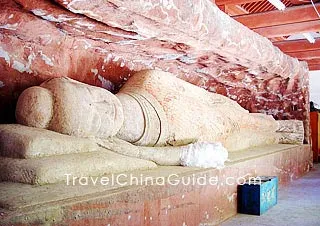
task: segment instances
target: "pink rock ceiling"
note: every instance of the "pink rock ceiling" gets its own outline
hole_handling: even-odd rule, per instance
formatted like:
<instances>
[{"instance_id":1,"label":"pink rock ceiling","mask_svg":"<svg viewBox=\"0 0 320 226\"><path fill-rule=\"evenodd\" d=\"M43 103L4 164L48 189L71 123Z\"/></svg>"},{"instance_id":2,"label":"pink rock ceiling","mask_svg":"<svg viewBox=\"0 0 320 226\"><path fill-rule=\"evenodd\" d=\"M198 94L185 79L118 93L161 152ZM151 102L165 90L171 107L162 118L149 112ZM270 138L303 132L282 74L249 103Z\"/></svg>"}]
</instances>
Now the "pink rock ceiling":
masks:
<instances>
[{"instance_id":1,"label":"pink rock ceiling","mask_svg":"<svg viewBox=\"0 0 320 226\"><path fill-rule=\"evenodd\" d=\"M67 76L89 84L100 86L112 91L116 92L131 74L142 69L159 69L172 72L183 79L208 90L228 96L252 112L263 112L273 115L278 119L301 119L308 125L308 69L305 63L284 54L269 41L231 19L221 11L209 0L194 0L190 1L178 0L167 1L113 0L58 0L54 3L48 0L0 0L0 106L2 110L1 121L11 120L16 99L23 89L38 84L46 79L61 76Z\"/></svg>"}]
</instances>

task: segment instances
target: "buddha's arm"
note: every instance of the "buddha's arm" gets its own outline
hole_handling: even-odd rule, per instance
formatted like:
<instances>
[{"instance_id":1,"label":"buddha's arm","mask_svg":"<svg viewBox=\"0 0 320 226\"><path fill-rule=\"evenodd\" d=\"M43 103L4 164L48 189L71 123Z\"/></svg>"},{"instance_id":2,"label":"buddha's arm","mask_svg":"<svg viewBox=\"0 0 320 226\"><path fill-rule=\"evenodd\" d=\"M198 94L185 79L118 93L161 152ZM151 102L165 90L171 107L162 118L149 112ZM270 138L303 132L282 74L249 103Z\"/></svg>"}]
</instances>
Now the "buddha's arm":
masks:
<instances>
[{"instance_id":1,"label":"buddha's arm","mask_svg":"<svg viewBox=\"0 0 320 226\"><path fill-rule=\"evenodd\" d=\"M211 167L223 167L225 162L228 157L228 153L226 149L219 143L199 142L192 144L182 146L152 147L144 147L132 145L132 144L117 138L113 137L108 139L96 139L97 144L102 147L124 155L152 161L160 165L178 165L194 167L202 167L206 168Z\"/></svg>"}]
</instances>

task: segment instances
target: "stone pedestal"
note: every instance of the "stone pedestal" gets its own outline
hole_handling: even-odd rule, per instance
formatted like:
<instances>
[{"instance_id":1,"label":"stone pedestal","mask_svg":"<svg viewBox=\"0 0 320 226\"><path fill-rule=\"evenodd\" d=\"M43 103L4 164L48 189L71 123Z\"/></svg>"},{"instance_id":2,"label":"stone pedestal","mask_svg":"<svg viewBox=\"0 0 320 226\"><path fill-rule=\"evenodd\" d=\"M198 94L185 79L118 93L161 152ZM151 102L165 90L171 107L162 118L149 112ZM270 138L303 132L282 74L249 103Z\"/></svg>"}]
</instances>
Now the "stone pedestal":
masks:
<instances>
[{"instance_id":1,"label":"stone pedestal","mask_svg":"<svg viewBox=\"0 0 320 226\"><path fill-rule=\"evenodd\" d=\"M32 184L41 184L56 183L67 179L65 174L71 174L78 177L83 176L96 176L113 173L118 173L127 171L148 169L157 168L156 164L150 161L139 159L118 154L108 149L102 148L97 145L94 139L84 138L79 138L61 134L48 130L23 126L15 124L0 125L0 180Z\"/></svg>"},{"instance_id":2,"label":"stone pedestal","mask_svg":"<svg viewBox=\"0 0 320 226\"><path fill-rule=\"evenodd\" d=\"M1 210L0 220L2 225L50 224L61 225L182 225L196 225L200 223L217 224L236 214L237 210L237 187L236 180L241 181L243 177L262 175L269 175L278 176L281 187L302 176L308 171L312 165L310 146L304 145L272 145L239 152L231 153L229 163L223 170L213 169L204 169L181 167L160 167L156 169L144 171L136 171L132 174L139 178L142 173L142 178L151 177L154 184L150 181L148 185L127 185L130 174L124 174L120 179L121 184L95 185L80 186L77 182L75 186L64 183L41 186L4 182L0 183L0 204ZM217 178L218 183L214 185L189 184L169 185L166 181L165 185L156 185L155 182L160 176L166 180L169 176L172 182L177 181L197 179L202 177L211 178ZM230 177L228 183L233 185L225 185ZM108 175L111 180L112 175Z\"/></svg>"}]
</instances>

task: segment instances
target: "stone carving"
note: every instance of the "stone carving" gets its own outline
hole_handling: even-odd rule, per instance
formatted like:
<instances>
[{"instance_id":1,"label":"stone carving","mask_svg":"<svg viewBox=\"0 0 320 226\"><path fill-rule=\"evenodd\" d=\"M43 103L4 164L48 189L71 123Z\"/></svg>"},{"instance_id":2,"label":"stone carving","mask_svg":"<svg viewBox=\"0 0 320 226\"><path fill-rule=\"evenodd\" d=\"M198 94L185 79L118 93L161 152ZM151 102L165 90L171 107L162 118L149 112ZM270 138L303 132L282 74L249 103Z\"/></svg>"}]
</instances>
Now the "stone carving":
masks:
<instances>
[{"instance_id":1,"label":"stone carving","mask_svg":"<svg viewBox=\"0 0 320 226\"><path fill-rule=\"evenodd\" d=\"M26 159L46 157L54 155L70 154L74 154L86 152L91 152L96 151L100 148L93 140L71 136L67 136L62 134L42 129L29 127L16 124L0 124L0 156L5 157L13 158Z\"/></svg>"},{"instance_id":2,"label":"stone carving","mask_svg":"<svg viewBox=\"0 0 320 226\"><path fill-rule=\"evenodd\" d=\"M112 151L128 156L148 160L156 163L159 165L163 165L167 166L172 165L179 165L186 166L195 167L210 168L208 167L220 168L224 167L224 163L228 158L228 153L226 149L220 143L202 142L197 142L192 144L181 146L150 147L136 146L132 144L114 137L103 140L100 139L96 141L98 145Z\"/></svg>"},{"instance_id":3,"label":"stone carving","mask_svg":"<svg viewBox=\"0 0 320 226\"><path fill-rule=\"evenodd\" d=\"M38 86L26 89L19 98L16 109L16 116L18 123L28 126L16 125L0 125L0 179L11 181L34 184L53 183L66 179L64 174L69 173L75 176L97 176L107 173L116 173L131 170L156 168L155 162L159 165L179 165L195 167L223 167L228 157L228 151L235 151L255 146L279 143L301 143L303 139L303 125L301 121L275 121L273 117L262 114L250 113L235 102L221 95L212 93L177 78L170 73L154 70L140 71L132 76L116 95L104 89L81 83L65 77L50 79Z\"/></svg>"},{"instance_id":4,"label":"stone carving","mask_svg":"<svg viewBox=\"0 0 320 226\"><path fill-rule=\"evenodd\" d=\"M169 73L158 71L149 70L139 72L130 78L117 95L122 103L123 108L123 112L127 112L124 117L124 124L118 134L119 138L132 142L138 145L150 146L181 145L197 141L221 142L229 151L238 150L254 146L276 143L278 142L278 135L276 134L277 124L275 120L270 116L259 114L251 114L235 102L221 95L212 93L176 78Z\"/></svg>"},{"instance_id":5,"label":"stone carving","mask_svg":"<svg viewBox=\"0 0 320 226\"><path fill-rule=\"evenodd\" d=\"M39 184L56 183L67 179L65 174L69 174L75 177L80 177L99 176L107 174L138 170L144 170L156 168L156 164L150 161L122 155L115 152L99 146L94 139L83 138L75 137L57 133L49 130L29 127L12 124L0 124L0 181L9 181L32 184Z\"/></svg>"},{"instance_id":6,"label":"stone carving","mask_svg":"<svg viewBox=\"0 0 320 226\"><path fill-rule=\"evenodd\" d=\"M39 184L56 183L60 181L67 180L66 174L71 175L70 178L77 177L101 176L107 174L124 172L128 171L153 169L159 165L178 165L204 167L213 167L218 168L223 167L228 157L228 152L219 144L205 142L192 144L186 146L176 147L146 147L136 146L115 137L110 137L106 139L88 138L75 137L57 133L49 130L24 126L16 124L0 124L0 180L32 184Z\"/></svg>"},{"instance_id":7,"label":"stone carving","mask_svg":"<svg viewBox=\"0 0 320 226\"><path fill-rule=\"evenodd\" d=\"M302 144L304 139L304 129L303 122L298 120L279 120L278 122L277 120L278 125L277 132L281 134L279 142L281 143L292 144Z\"/></svg>"},{"instance_id":8,"label":"stone carving","mask_svg":"<svg viewBox=\"0 0 320 226\"><path fill-rule=\"evenodd\" d=\"M281 140L281 133L288 133L288 129L284 130L280 127L288 127L283 123L279 124L273 117L257 113L251 114L235 102L221 95L212 93L181 80L166 72L151 70L136 72L115 96L106 90L77 82L67 78L60 78L52 79L44 83L39 87L33 87L24 91L19 98L16 111L17 121L21 124L43 128L70 135L85 137L107 138L116 135L121 139L140 146L174 146L185 145L196 141L221 142L225 148L230 151L239 150L255 146L277 143ZM299 133L302 125L299 130L293 129L293 132Z\"/></svg>"},{"instance_id":9,"label":"stone carving","mask_svg":"<svg viewBox=\"0 0 320 226\"><path fill-rule=\"evenodd\" d=\"M116 135L123 123L123 113L120 101L111 93L104 89L87 85L65 77L52 79L42 83L40 87L32 87L24 91L19 97L16 109L16 118L18 123L29 126L40 128L44 128L65 134L81 137L107 137Z\"/></svg>"}]
</instances>

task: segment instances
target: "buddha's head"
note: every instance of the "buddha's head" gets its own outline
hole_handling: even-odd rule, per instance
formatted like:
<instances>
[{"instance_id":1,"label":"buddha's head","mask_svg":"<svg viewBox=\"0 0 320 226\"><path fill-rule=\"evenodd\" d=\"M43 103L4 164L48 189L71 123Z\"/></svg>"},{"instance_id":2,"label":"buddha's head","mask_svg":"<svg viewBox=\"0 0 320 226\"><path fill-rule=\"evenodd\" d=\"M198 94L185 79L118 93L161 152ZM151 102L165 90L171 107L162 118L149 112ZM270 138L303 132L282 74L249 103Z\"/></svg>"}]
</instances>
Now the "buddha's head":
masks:
<instances>
[{"instance_id":1,"label":"buddha's head","mask_svg":"<svg viewBox=\"0 0 320 226\"><path fill-rule=\"evenodd\" d=\"M53 95L49 90L39 86L35 86L27 89L23 91L18 100L16 107L16 119L18 123L28 126L40 128L47 128L49 125L53 115Z\"/></svg>"}]
</instances>

